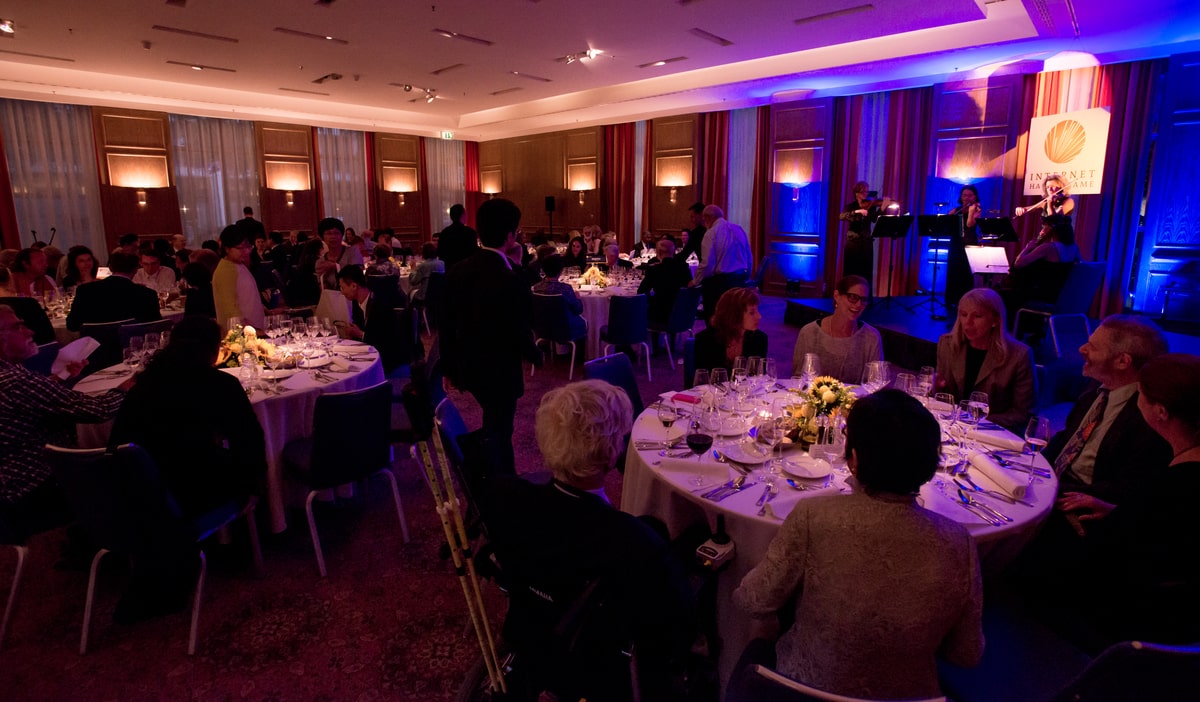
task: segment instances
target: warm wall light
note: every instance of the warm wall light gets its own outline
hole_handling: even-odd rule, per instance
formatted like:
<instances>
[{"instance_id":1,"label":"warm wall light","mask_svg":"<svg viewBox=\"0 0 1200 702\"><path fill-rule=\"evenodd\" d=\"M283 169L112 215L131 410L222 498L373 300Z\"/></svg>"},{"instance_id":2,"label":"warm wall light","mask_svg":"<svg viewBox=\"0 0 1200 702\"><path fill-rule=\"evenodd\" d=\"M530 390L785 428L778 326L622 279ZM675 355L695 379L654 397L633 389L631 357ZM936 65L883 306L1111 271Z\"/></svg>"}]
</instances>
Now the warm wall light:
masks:
<instances>
[{"instance_id":1,"label":"warm wall light","mask_svg":"<svg viewBox=\"0 0 1200 702\"><path fill-rule=\"evenodd\" d=\"M799 201L800 190L813 182L820 182L822 175L822 148L808 148L782 149L776 151L773 178L773 182L791 187L792 191L791 199L794 203Z\"/></svg>"},{"instance_id":2,"label":"warm wall light","mask_svg":"<svg viewBox=\"0 0 1200 702\"><path fill-rule=\"evenodd\" d=\"M502 182L502 171L496 167L495 169L481 170L480 174L481 188L481 192L493 196L503 191Z\"/></svg>"},{"instance_id":3,"label":"warm wall light","mask_svg":"<svg viewBox=\"0 0 1200 702\"><path fill-rule=\"evenodd\" d=\"M168 163L165 156L151 155L107 154L107 161L110 183L114 186L136 188L161 188L170 186Z\"/></svg>"},{"instance_id":4,"label":"warm wall light","mask_svg":"<svg viewBox=\"0 0 1200 702\"><path fill-rule=\"evenodd\" d=\"M137 202L140 207L145 207L147 204L147 195L145 190L140 189L136 191Z\"/></svg>"},{"instance_id":5,"label":"warm wall light","mask_svg":"<svg viewBox=\"0 0 1200 702\"><path fill-rule=\"evenodd\" d=\"M384 166L382 170L384 191L397 193L398 203L401 207L406 206L406 192L417 192L417 169L413 167L391 166Z\"/></svg>"},{"instance_id":6,"label":"warm wall light","mask_svg":"<svg viewBox=\"0 0 1200 702\"><path fill-rule=\"evenodd\" d=\"M285 202L288 207L292 207L294 204L294 195L292 191L287 191L285 194Z\"/></svg>"},{"instance_id":7,"label":"warm wall light","mask_svg":"<svg viewBox=\"0 0 1200 702\"><path fill-rule=\"evenodd\" d=\"M303 162L267 161L265 165L265 172L267 187L271 189L290 191L303 191L311 189L310 170L309 163Z\"/></svg>"},{"instance_id":8,"label":"warm wall light","mask_svg":"<svg viewBox=\"0 0 1200 702\"><path fill-rule=\"evenodd\" d=\"M657 186L669 188L669 200L672 205L677 203L678 188L691 186L693 182L693 157L689 154L679 156L668 156L658 157L655 162L655 182Z\"/></svg>"},{"instance_id":9,"label":"warm wall light","mask_svg":"<svg viewBox=\"0 0 1200 702\"><path fill-rule=\"evenodd\" d=\"M406 196L404 192L398 192L398 202L401 207L404 207L406 204Z\"/></svg>"},{"instance_id":10,"label":"warm wall light","mask_svg":"<svg viewBox=\"0 0 1200 702\"><path fill-rule=\"evenodd\" d=\"M596 189L596 163L567 164L567 189L578 193L579 206L583 206L585 202L585 192Z\"/></svg>"}]
</instances>

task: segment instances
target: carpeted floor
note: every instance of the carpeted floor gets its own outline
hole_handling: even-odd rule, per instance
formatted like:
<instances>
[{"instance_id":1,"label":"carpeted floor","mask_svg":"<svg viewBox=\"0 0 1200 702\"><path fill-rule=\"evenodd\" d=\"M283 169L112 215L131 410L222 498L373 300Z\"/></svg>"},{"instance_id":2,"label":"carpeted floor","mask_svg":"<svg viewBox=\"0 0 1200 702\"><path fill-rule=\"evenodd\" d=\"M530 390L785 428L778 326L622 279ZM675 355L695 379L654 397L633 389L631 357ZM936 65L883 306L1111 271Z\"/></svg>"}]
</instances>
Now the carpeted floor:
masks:
<instances>
[{"instance_id":1,"label":"carpeted floor","mask_svg":"<svg viewBox=\"0 0 1200 702\"><path fill-rule=\"evenodd\" d=\"M390 497L381 480L359 501L318 506L317 517L330 577L318 577L302 510L291 513L285 534L264 537L265 579L254 579L244 539L209 549L209 571L197 655L186 656L188 617L184 613L122 628L112 623L112 612L128 574L114 561L101 571L89 654L80 657L77 647L88 573L53 569L64 534L60 531L33 538L24 583L7 643L0 653L0 700L407 700L435 702L451 698L480 651L468 624L463 594L449 564L437 556L443 533L416 463L402 459L396 466L413 541L403 545ZM518 427L514 442L519 470L525 472L543 469L530 421L544 391L567 382L566 358L537 371L518 406ZM782 374L789 372L796 330L783 325L784 300L767 298L762 304L763 326ZM646 380L643 362L636 377L647 403L664 390L682 387L682 367L669 367L665 354L653 359L654 381ZM489 584L484 587L491 620L501 622L505 606L504 596ZM6 595L16 561L8 548L0 556L0 587ZM468 396L453 395L470 428L478 426L479 410ZM620 475L614 470L606 485L614 502L620 504Z\"/></svg>"}]
</instances>

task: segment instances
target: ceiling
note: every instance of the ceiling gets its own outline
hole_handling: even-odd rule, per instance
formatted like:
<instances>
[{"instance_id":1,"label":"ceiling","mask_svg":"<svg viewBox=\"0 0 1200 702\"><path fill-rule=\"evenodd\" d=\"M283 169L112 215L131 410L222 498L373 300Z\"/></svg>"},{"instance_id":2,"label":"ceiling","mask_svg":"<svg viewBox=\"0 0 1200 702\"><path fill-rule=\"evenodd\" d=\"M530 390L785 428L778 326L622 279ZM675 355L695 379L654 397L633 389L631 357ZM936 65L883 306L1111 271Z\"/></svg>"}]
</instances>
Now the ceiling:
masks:
<instances>
[{"instance_id":1,"label":"ceiling","mask_svg":"<svg viewBox=\"0 0 1200 702\"><path fill-rule=\"evenodd\" d=\"M15 22L15 35L0 34L0 96L425 135L451 131L457 139L482 140L691 112L738 108L797 98L895 88L986 74L1001 64L1017 62L1028 71L1160 56L1200 49L1200 3L1177 0L899 0L607 0L601 3L558 0L112 0L0 0L0 18Z\"/></svg>"}]
</instances>

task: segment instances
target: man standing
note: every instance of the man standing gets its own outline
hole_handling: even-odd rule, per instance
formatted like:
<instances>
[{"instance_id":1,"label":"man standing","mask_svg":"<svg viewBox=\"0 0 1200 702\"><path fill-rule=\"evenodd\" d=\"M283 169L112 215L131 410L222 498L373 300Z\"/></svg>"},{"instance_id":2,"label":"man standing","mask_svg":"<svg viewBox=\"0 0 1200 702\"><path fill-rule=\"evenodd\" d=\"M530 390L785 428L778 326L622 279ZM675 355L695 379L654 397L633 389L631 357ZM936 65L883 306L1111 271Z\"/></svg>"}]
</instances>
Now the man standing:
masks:
<instances>
[{"instance_id":1,"label":"man standing","mask_svg":"<svg viewBox=\"0 0 1200 702\"><path fill-rule=\"evenodd\" d=\"M481 246L474 254L452 267L447 260L447 277L440 342L446 389L457 389L471 393L483 409L483 430L497 458L497 468L502 472L515 473L512 439L517 400L524 394L522 358L541 364L541 354L533 344L531 332L531 291L503 252L515 241L521 212L510 200L496 198L480 205L477 216Z\"/></svg>"},{"instance_id":2,"label":"man standing","mask_svg":"<svg viewBox=\"0 0 1200 702\"><path fill-rule=\"evenodd\" d=\"M253 208L247 205L243 210L244 218L238 223L247 228L251 234L250 240L253 241L260 235L265 236L266 232L263 223L257 220L253 216Z\"/></svg>"},{"instance_id":3,"label":"man standing","mask_svg":"<svg viewBox=\"0 0 1200 702\"><path fill-rule=\"evenodd\" d=\"M702 202L697 202L688 208L689 228L684 230L687 234L686 242L677 255L685 261L693 252L699 258L702 241L707 230L702 217L705 206Z\"/></svg>"},{"instance_id":4,"label":"man standing","mask_svg":"<svg viewBox=\"0 0 1200 702\"><path fill-rule=\"evenodd\" d=\"M720 296L732 287L744 287L749 277L752 260L747 234L741 227L726 220L723 211L714 204L703 208L702 219L707 230L701 245L701 264L689 286L702 285L702 296L705 320L710 319Z\"/></svg>"},{"instance_id":5,"label":"man standing","mask_svg":"<svg viewBox=\"0 0 1200 702\"><path fill-rule=\"evenodd\" d=\"M138 257L120 250L111 255L109 263L111 275L104 279L80 285L77 289L75 298L66 322L68 329L78 332L84 323L100 323L132 319L137 322L147 322L161 319L157 294L148 288L134 283L133 278L138 269Z\"/></svg>"},{"instance_id":6,"label":"man standing","mask_svg":"<svg viewBox=\"0 0 1200 702\"><path fill-rule=\"evenodd\" d=\"M446 270L450 271L455 264L475 254L479 244L476 231L460 222L465 213L464 205L456 204L450 208L449 213L452 223L440 232L438 239L438 258L444 262Z\"/></svg>"}]
</instances>

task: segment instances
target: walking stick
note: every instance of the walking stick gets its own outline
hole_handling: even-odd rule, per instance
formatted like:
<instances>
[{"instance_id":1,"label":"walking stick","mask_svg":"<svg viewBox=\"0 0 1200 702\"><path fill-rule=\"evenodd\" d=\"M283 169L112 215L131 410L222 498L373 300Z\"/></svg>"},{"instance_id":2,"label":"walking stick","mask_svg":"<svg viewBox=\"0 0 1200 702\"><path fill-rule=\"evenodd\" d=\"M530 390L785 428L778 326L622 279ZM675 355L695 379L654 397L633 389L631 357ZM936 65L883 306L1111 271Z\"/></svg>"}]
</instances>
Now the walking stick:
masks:
<instances>
[{"instance_id":1,"label":"walking stick","mask_svg":"<svg viewBox=\"0 0 1200 702\"><path fill-rule=\"evenodd\" d=\"M468 611L482 652L492 691L507 691L493 636L489 625L462 513L462 507L457 498L449 465L439 432L435 427L431 439L441 470L439 475L427 442L419 442L412 452L415 459L418 448L428 484L431 490L453 561L467 604Z\"/></svg>"}]
</instances>

